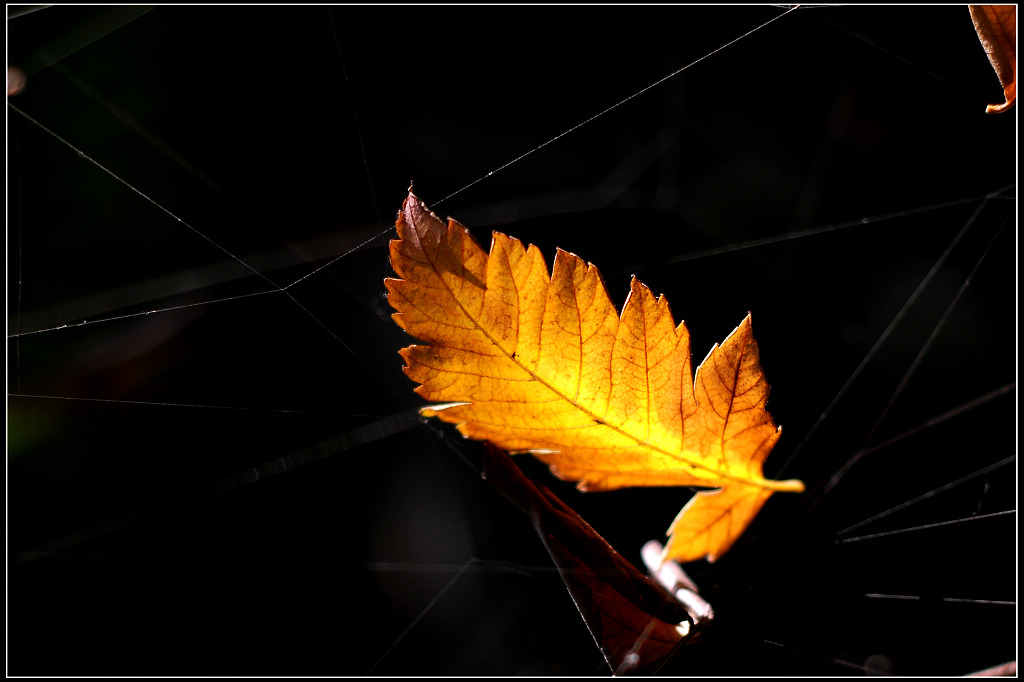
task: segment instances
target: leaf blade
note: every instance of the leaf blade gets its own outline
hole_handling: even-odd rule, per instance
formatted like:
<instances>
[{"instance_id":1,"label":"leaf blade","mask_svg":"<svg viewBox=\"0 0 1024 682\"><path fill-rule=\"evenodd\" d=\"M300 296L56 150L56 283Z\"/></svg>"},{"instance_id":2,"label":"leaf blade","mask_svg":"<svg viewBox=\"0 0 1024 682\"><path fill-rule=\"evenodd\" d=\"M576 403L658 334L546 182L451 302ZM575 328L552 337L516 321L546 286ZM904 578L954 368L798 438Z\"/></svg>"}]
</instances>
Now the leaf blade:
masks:
<instances>
[{"instance_id":1,"label":"leaf blade","mask_svg":"<svg viewBox=\"0 0 1024 682\"><path fill-rule=\"evenodd\" d=\"M445 402L422 412L454 424L465 437L489 441L510 452L530 452L563 479L576 481L580 490L597 491L632 486L693 486L725 489L727 493L688 507L700 528L690 543L715 558L729 548L772 490L803 490L801 482L765 480L760 467L781 433L764 407L769 393L748 316L721 346L715 347L692 377L689 334L684 323L675 324L666 298L656 297L634 277L622 314L616 314L598 269L569 252L557 250L550 278L539 250L496 232L488 256L459 222L450 219L447 226L410 193L396 223L399 237L389 248L398 278L385 280L398 325L427 344L403 348L407 376L420 384L416 390L425 400ZM709 523L701 514L729 500L738 507L727 527L739 530L722 534L721 523ZM669 531L675 536L691 535L681 513ZM670 542L670 559L685 555L681 541Z\"/></svg>"}]
</instances>

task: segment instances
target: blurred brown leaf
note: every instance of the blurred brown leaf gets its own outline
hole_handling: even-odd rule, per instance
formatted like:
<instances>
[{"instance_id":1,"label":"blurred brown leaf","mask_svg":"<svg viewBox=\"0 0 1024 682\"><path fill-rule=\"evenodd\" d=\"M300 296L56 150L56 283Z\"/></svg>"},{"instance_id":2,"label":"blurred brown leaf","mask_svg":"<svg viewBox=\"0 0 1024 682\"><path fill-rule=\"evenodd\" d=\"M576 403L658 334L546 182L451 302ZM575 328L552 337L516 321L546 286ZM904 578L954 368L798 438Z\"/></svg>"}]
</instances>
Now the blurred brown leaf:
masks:
<instances>
[{"instance_id":1,"label":"blurred brown leaf","mask_svg":"<svg viewBox=\"0 0 1024 682\"><path fill-rule=\"evenodd\" d=\"M529 514L537 532L553 560L587 626L613 673L649 674L656 671L680 643L693 641L698 631L684 607L656 583L638 570L552 492L524 475L505 452L488 442L484 478L515 504Z\"/></svg>"}]
</instances>

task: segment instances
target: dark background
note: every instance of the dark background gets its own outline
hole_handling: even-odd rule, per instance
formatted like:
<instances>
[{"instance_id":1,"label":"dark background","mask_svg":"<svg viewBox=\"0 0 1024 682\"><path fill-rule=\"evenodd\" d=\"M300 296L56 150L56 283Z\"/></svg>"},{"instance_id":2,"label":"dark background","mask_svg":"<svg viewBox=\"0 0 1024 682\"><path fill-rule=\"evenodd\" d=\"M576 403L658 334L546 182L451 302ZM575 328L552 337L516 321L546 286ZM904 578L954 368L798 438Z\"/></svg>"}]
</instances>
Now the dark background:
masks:
<instances>
[{"instance_id":1,"label":"dark background","mask_svg":"<svg viewBox=\"0 0 1024 682\"><path fill-rule=\"evenodd\" d=\"M1016 467L1016 438L1016 109L996 117L983 112L1002 95L964 6L833 7L796 10L718 53L712 51L784 11L773 7L597 7L535 7L53 7L7 19L10 62L28 74L27 87L8 106L8 674L240 674L608 674L608 670L529 522L478 476L482 446L416 414L420 402L396 352L411 341L388 318L386 241L410 181L426 204L471 226L485 246L493 228L539 245L550 260L557 245L599 265L618 305L634 272L690 326L695 364L751 311L772 394L768 408L785 430L765 472L804 479L808 494L775 496L736 547L718 563L687 566L716 611L715 627L702 642L681 650L665 671L686 674L962 674L1016 658L1016 530L1015 509ZM519 466L556 492L633 562L645 540L660 537L690 493L678 488L583 495L525 456ZM495 170L701 57L687 70L488 177ZM842 536L850 525L965 477L958 485ZM977 520L852 542L836 540L977 516ZM821 485L854 459L856 465L825 495ZM870 353L869 360L837 402L832 401ZM903 316L874 353L870 351L897 315Z\"/></svg>"}]
</instances>

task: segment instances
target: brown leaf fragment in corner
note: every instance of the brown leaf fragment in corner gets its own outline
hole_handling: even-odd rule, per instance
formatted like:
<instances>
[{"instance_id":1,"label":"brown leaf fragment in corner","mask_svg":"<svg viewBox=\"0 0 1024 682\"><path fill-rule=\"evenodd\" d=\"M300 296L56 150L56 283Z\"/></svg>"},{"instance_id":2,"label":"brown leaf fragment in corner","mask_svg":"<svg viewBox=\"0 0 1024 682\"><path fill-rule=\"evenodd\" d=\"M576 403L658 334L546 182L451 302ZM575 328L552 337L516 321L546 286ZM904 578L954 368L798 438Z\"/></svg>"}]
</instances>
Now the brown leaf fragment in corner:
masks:
<instances>
[{"instance_id":1,"label":"brown leaf fragment in corner","mask_svg":"<svg viewBox=\"0 0 1024 682\"><path fill-rule=\"evenodd\" d=\"M550 275L538 249L496 232L488 255L456 220L446 224L410 193L396 222L399 239L390 243L391 263L399 278L385 279L396 323L425 344L402 349L406 374L419 385L415 391L426 400L439 402L420 411L454 424L465 437L488 441L509 452L529 452L549 466L553 474L588 492L639 486L691 486L719 491L700 493L673 522L664 558L680 561L715 560L728 550L774 491L802 492L802 482L765 479L761 467L781 434L765 407L769 391L748 315L720 346L715 346L693 376L689 336L685 324L675 324L665 296L657 297L635 278L621 314L616 313L597 267L559 249Z\"/></svg>"},{"instance_id":2,"label":"brown leaf fragment in corner","mask_svg":"<svg viewBox=\"0 0 1024 682\"><path fill-rule=\"evenodd\" d=\"M969 8L978 36L1003 87L1005 102L997 105L988 105L986 113L1001 113L1010 109L1015 102L1016 88L1016 5L970 5Z\"/></svg>"}]
</instances>

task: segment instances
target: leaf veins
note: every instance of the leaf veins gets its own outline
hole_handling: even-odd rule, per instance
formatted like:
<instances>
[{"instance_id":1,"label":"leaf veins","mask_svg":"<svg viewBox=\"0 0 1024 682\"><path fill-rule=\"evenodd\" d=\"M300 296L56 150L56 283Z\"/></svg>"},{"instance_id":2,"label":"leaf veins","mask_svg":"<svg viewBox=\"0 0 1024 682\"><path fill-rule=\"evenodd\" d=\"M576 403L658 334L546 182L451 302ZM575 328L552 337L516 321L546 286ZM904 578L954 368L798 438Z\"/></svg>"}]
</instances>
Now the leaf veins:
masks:
<instances>
[{"instance_id":1,"label":"leaf veins","mask_svg":"<svg viewBox=\"0 0 1024 682\"><path fill-rule=\"evenodd\" d=\"M399 277L385 279L396 323L425 344L402 349L406 374L419 385L415 391L429 401L441 403L424 408L421 413L455 424L465 437L488 441L510 452L528 452L549 465L554 474L589 492L636 486L693 486L716 489L697 493L671 526L664 556L679 561L718 558L732 545L774 491L803 491L801 482L765 480L761 466L781 434L765 407L769 390L748 315L721 345L714 347L693 376L687 327L675 324L667 301L633 278L629 296L620 315L616 313L597 267L559 248L550 276L540 250L495 231L488 255L455 219L446 225L410 192L396 223L399 238L390 244L391 263Z\"/></svg>"}]
</instances>

